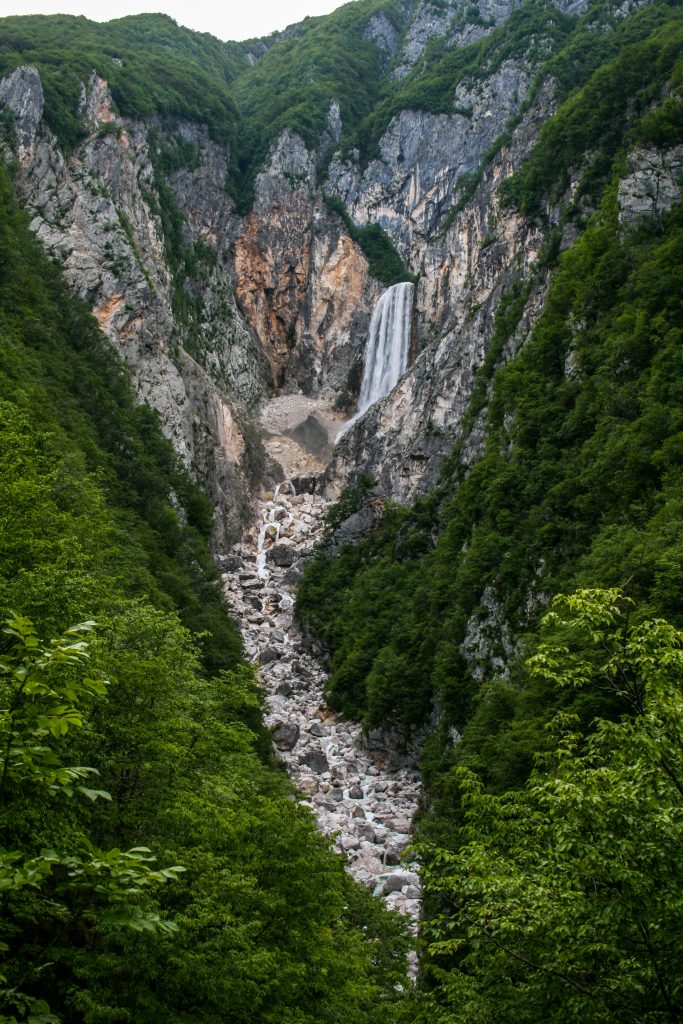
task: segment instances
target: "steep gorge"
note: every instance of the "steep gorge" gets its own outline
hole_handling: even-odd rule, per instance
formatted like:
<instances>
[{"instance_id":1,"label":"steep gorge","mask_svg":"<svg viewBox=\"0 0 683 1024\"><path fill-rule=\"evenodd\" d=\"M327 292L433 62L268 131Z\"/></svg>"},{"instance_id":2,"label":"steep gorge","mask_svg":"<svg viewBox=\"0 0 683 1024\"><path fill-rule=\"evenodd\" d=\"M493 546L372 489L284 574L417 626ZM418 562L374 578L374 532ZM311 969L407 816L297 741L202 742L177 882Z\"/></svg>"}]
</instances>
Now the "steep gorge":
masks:
<instances>
[{"instance_id":1,"label":"steep gorge","mask_svg":"<svg viewBox=\"0 0 683 1024\"><path fill-rule=\"evenodd\" d=\"M313 812L357 879L412 916L419 912L419 879L401 860L418 808L420 834L448 847L461 823L455 780L461 763L475 763L491 786L521 785L540 749L545 704L529 726L523 652L535 643L538 618L559 587L629 583L654 614L677 615L676 382L670 346L677 315L669 290L655 309L653 276L669 281L681 199L680 11L674 2L459 3L454 0L359 0L326 19L308 20L277 37L241 44L202 43L219 113L167 96L148 112L121 85L147 32L181 55L187 43L172 22L124 20L129 39L94 57L87 74L63 64L80 86L74 138L64 144L50 65L30 36L0 52L3 152L34 232L130 369L138 399L158 412L161 428L213 506L212 549L250 661L259 663L272 739L297 788L299 805ZM400 295L402 331L384 331L382 352L396 364L370 381L382 311ZM29 19L33 32L52 31L50 19ZM341 47L349 62L326 60ZM420 747L424 788L418 804ZM602 485L588 464L602 466Z\"/></svg>"}]
</instances>

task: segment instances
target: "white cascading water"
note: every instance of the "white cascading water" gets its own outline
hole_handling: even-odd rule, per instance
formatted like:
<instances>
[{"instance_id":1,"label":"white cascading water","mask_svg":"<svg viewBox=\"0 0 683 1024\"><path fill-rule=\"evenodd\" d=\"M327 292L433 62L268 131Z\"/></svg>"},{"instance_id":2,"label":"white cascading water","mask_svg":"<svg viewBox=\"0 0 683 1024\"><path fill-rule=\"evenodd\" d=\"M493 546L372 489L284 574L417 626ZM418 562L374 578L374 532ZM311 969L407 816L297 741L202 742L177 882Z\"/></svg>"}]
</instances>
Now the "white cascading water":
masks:
<instances>
[{"instance_id":1,"label":"white cascading water","mask_svg":"<svg viewBox=\"0 0 683 1024\"><path fill-rule=\"evenodd\" d=\"M414 287L413 283L401 283L391 287L381 295L373 312L366 349L365 364L358 407L354 420L363 414L371 405L391 392L407 367L410 341Z\"/></svg>"},{"instance_id":2,"label":"white cascading water","mask_svg":"<svg viewBox=\"0 0 683 1024\"><path fill-rule=\"evenodd\" d=\"M281 506L276 505L276 501L284 484L277 484L272 501L265 504L262 513L262 521L260 525L257 542L257 573L259 578L266 581L270 578L270 572L266 566L266 539L268 536L272 543L277 543L280 537L281 529L290 526L293 514L284 512ZM291 489L291 493L295 493L293 484L289 483L287 486Z\"/></svg>"}]
</instances>

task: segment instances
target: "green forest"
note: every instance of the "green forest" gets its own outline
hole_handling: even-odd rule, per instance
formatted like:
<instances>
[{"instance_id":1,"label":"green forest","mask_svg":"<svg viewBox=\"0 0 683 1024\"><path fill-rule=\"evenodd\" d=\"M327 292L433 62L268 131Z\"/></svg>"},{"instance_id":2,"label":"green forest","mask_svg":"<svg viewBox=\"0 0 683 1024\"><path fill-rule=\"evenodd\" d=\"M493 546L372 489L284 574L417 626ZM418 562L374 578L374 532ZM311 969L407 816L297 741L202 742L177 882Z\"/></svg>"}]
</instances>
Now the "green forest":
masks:
<instances>
[{"instance_id":1,"label":"green forest","mask_svg":"<svg viewBox=\"0 0 683 1024\"><path fill-rule=\"evenodd\" d=\"M56 269L29 234L26 215L17 207L6 172L0 171L0 333L2 340L0 539L0 671L2 754L0 867L1 1021L159 1022L204 1021L390 1021L397 1006L396 986L405 976L403 927L348 876L307 813L292 801L290 784L272 761L253 670L242 661L241 643L221 594L207 543L212 521L208 502L186 476L150 409L136 405L127 373L87 310L70 296Z\"/></svg>"},{"instance_id":2,"label":"green forest","mask_svg":"<svg viewBox=\"0 0 683 1024\"><path fill-rule=\"evenodd\" d=\"M299 585L296 620L324 653L329 704L370 731L389 727L407 744L421 737L422 798L409 858L420 863L424 902L419 934L350 876L274 756L255 667L248 663L210 547L214 510L163 434L158 415L136 401L129 371L33 235L14 190L12 159L0 168L0 1024L663 1024L683 1016L683 206L625 227L619 217L619 183L636 146L663 151L683 145L683 20L678 0L654 0L626 16L607 0L594 0L582 16L529 0L498 25L475 5L428 0L435 14L452 8L451 31L486 30L466 46L435 38L405 76L367 30L377 15L404 41L417 2L360 0L261 40L228 44L151 13L100 24L67 15L0 18L0 77L23 63L40 70L46 121L65 157L86 137L78 97L93 69L108 81L116 112L167 132L153 137L158 211L177 305L191 301L184 285L195 257L166 175L197 160L193 145L168 142L182 120L197 122L230 151L225 190L240 218L252 209L256 177L283 128L297 131L316 158L323 208L365 252L371 275L385 285L418 278L377 222L358 227L341 199L324 189L334 151L369 165L392 118L403 109L472 115L454 104L458 85L475 86L510 60L525 57L533 74L526 101L473 173L459 179L441 213L442 239L550 78L556 103L522 167L499 187L500 208L533 220L546 239L533 273L504 292L454 447L434 488L407 506L388 501L364 538L340 548L334 536L350 515L376 502L375 480L361 468L334 507ZM529 300L547 288L542 314L514 357L501 362ZM343 136L336 144L325 134L331 102L340 106ZM461 457L483 416L481 456L470 466ZM418 945L418 981L408 979L406 954Z\"/></svg>"}]
</instances>

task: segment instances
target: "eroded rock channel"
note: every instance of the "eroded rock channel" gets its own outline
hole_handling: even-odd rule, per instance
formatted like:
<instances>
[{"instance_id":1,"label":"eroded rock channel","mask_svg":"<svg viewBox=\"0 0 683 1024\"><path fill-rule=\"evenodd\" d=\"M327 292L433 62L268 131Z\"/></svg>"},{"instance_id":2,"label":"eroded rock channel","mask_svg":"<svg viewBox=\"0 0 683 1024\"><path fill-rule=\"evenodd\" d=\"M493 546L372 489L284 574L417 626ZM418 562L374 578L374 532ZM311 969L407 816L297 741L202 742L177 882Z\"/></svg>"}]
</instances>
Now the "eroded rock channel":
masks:
<instances>
[{"instance_id":1,"label":"eroded rock channel","mask_svg":"<svg viewBox=\"0 0 683 1024\"><path fill-rule=\"evenodd\" d=\"M376 732L364 737L359 725L340 716L324 702L325 671L308 646L294 619L294 601L304 562L321 536L328 500L317 492L319 476L315 473L290 475L273 493L263 493L256 507L256 522L230 556L224 581L241 626L247 657L257 664L266 695L267 723L273 734L273 742L299 792L302 803L312 810L322 831L334 838L335 846L346 858L350 874L385 898L387 905L417 919L420 908L419 876L401 857L410 840L411 823L419 792L419 778L414 754L400 751ZM273 436L273 408L264 416ZM299 468L307 463L303 451L295 462ZM285 450L291 456L291 430ZM318 468L318 459L308 462L309 468ZM290 420L292 400L286 403Z\"/></svg>"}]
</instances>

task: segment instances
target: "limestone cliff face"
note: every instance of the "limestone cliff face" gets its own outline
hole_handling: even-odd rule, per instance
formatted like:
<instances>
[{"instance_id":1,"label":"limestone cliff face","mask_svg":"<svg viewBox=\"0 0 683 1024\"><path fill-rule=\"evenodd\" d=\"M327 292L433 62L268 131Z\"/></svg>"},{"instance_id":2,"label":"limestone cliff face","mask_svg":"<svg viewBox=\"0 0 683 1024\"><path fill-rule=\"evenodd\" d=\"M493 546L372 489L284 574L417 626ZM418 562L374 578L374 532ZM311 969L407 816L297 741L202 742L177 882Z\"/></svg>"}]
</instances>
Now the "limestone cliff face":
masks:
<instances>
[{"instance_id":1,"label":"limestone cliff face","mask_svg":"<svg viewBox=\"0 0 683 1024\"><path fill-rule=\"evenodd\" d=\"M84 83L80 103L86 137L66 159L43 122L44 99L38 71L22 66L0 81L0 102L14 114L14 140L6 148L7 158L18 161L17 192L31 214L31 228L62 265L66 281L87 304L131 370L138 396L158 411L166 433L189 468L208 488L216 509L215 546L221 549L236 539L247 516L257 468L264 460L255 426L259 406L274 387L328 397L330 405L342 395L352 402L370 315L381 288L369 275L366 258L326 209L316 182L317 154L309 154L299 136L285 131L257 181L255 209L245 218L237 217L225 187L229 163L229 149L211 140L205 127L191 123L146 125L115 115L107 83L95 73ZM183 219L183 246L195 255L193 274L180 274L164 233L158 177L161 173ZM194 158L168 173L160 169L160 155L188 147ZM322 148L340 135L339 109L333 103Z\"/></svg>"},{"instance_id":2,"label":"limestone cliff face","mask_svg":"<svg viewBox=\"0 0 683 1024\"><path fill-rule=\"evenodd\" d=\"M380 156L363 171L356 161L335 161L331 167L329 188L343 198L356 223L378 222L391 236L405 260L419 270L426 249L453 200L454 188L460 177L476 171L484 153L504 130L508 119L517 112L525 98L533 75L533 66L506 61L499 70L477 87L457 87L455 103L468 114L436 115L424 112L402 111L392 122L379 144Z\"/></svg>"},{"instance_id":3,"label":"limestone cliff face","mask_svg":"<svg viewBox=\"0 0 683 1024\"><path fill-rule=\"evenodd\" d=\"M545 220L527 220L500 205L497 192L502 181L522 165L553 106L552 83L547 82L512 137L487 169L473 197L456 216L442 237L421 220L425 207L408 187L384 223L414 268L419 257L422 273L416 293L416 330L421 351L391 394L368 410L339 441L327 473L328 493L334 496L361 471L376 476L385 495L405 503L435 484L443 461L457 440L463 445L461 458L468 466L480 456L483 443L483 413L465 436L461 429L477 373L489 350L500 300L512 287L524 286L528 294L520 322L499 356L500 366L517 352L541 314L549 281L548 272L536 264L546 233L557 223L558 207L547 209ZM631 153L618 192L621 223L626 230L642 217L657 219L682 197L683 150L680 146L665 152L637 148ZM384 197L379 177L369 169L356 182L356 216L373 204L375 216ZM418 152L411 181L421 179L426 195L439 174L439 160L430 163L434 152L427 146ZM417 135L432 121L431 115L403 113L400 119L411 119ZM560 247L570 245L574 239L572 226L566 225ZM447 126L443 123L439 146L446 150ZM388 192L398 180L397 174L386 187ZM567 193L568 199L576 183L571 181ZM348 183L349 178L342 175L336 181ZM387 135L398 131L396 122Z\"/></svg>"},{"instance_id":4,"label":"limestone cliff face","mask_svg":"<svg viewBox=\"0 0 683 1024\"><path fill-rule=\"evenodd\" d=\"M619 213L619 221L622 226L629 227L645 216L659 221L661 215L681 200L683 173L683 146L678 146L664 152L638 147L629 154L627 172L620 182L618 191Z\"/></svg>"},{"instance_id":5,"label":"limestone cliff face","mask_svg":"<svg viewBox=\"0 0 683 1024\"><path fill-rule=\"evenodd\" d=\"M243 312L263 343L277 388L302 389L306 395L326 394L332 401L351 387L366 336L370 314L382 287L369 276L367 261L358 247L342 229L339 220L327 213L317 182L316 155L309 152L296 132L284 131L271 155L268 168L257 177L254 210L247 216L235 246L235 274L237 294Z\"/></svg>"},{"instance_id":6,"label":"limestone cliff face","mask_svg":"<svg viewBox=\"0 0 683 1024\"><path fill-rule=\"evenodd\" d=\"M194 343L198 358L191 356L189 326L174 313L173 287L156 197L149 131L142 124L114 116L106 83L94 73L82 89L81 108L87 137L66 159L42 122L43 98L40 76L33 68L20 67L0 82L0 98L15 115L18 192L32 216L31 228L62 266L67 281L89 308L130 368L138 395L159 412L164 430L189 468L208 488L216 509L215 543L220 548L236 538L247 513L250 488L250 471L241 426L247 416L239 402L261 396L266 388L263 361L232 297L230 277L217 262L204 285L214 299L221 294L222 303L206 304L199 333L204 343ZM187 222L198 238L210 232L201 218L210 200L200 195L193 210L187 188ZM218 221L224 211L215 210Z\"/></svg>"},{"instance_id":7,"label":"limestone cliff face","mask_svg":"<svg viewBox=\"0 0 683 1024\"><path fill-rule=\"evenodd\" d=\"M529 277L544 237L539 226L499 207L496 191L502 180L523 162L552 106L552 83L541 90L534 105L517 128L511 142L489 166L474 195L450 224L444 218L459 176L477 169L483 153L527 94L533 68L508 62L472 98L473 118L405 112L395 119L380 144L381 158L362 172L351 164L333 166L334 186L346 196L356 218L378 219L393 238L411 268L422 272L416 292L415 330L418 356L392 394L369 410L340 441L328 471L329 489L334 494L360 470L374 474L394 500L407 501L435 484L443 459L458 438L478 367L483 363L493 334L496 310L504 293ZM532 288L520 325L503 354L503 360L516 351L542 307L545 288L542 278ZM476 459L482 441L475 429L466 448L466 458Z\"/></svg>"},{"instance_id":8,"label":"limestone cliff face","mask_svg":"<svg viewBox=\"0 0 683 1024\"><path fill-rule=\"evenodd\" d=\"M341 199L357 227L378 223L389 235L410 272L417 275L411 366L390 396L370 409L340 441L327 475L332 495L361 470L375 474L390 497L403 502L431 487L456 438L464 443L464 459L474 461L481 449L481 417L467 439L459 435L477 371L489 351L499 302L514 285L527 285L528 296L519 326L499 358L504 361L519 348L542 308L547 282L535 259L558 211L549 209L545 228L499 205L499 183L523 163L554 105L553 83L548 79L460 212L454 210L464 177L477 174L484 155L526 104L537 71L547 55L541 38L530 40L528 52L503 61L487 75L457 86L451 115L403 109L379 139L377 158L364 167L354 151L327 158L342 134L340 107L332 101L319 145L312 151L291 128L281 134L256 180L254 206L246 217L238 216L227 189L231 152L193 122L142 124L116 115L106 82L94 72L82 88L81 111L88 135L66 159L44 125L42 85L35 69L19 68L0 81L0 102L13 112L18 190L31 214L33 230L62 264L66 279L87 304L130 367L139 396L159 411L166 432L189 467L208 486L216 507L216 546L234 539L247 512L258 465L263 463L255 428L261 404L271 393L303 394L351 412L359 390L370 317L384 286L370 275L366 257L325 202L325 194ZM370 18L364 35L376 43L385 72L400 80L420 60L429 41L439 36L456 48L488 33L518 6L517 0L482 0L476 18L460 1L402 0L403 32L381 11ZM657 217L679 195L680 154L634 153L619 194L624 228L644 213ZM169 193L182 220L182 239L172 239L167 223ZM559 10L580 14L587 0L556 0ZM623 13L645 1L626 0Z\"/></svg>"},{"instance_id":9,"label":"limestone cliff face","mask_svg":"<svg viewBox=\"0 0 683 1024\"><path fill-rule=\"evenodd\" d=\"M490 32L493 27L505 21L520 4L517 0L480 0L476 6L462 4L459 0L447 0L443 3L435 4L429 0L418 0L401 44L393 74L396 79L404 78L418 62L431 40L444 38L451 46L462 47L479 39ZM587 8L589 0L554 0L554 6L567 14L583 14Z\"/></svg>"}]
</instances>

